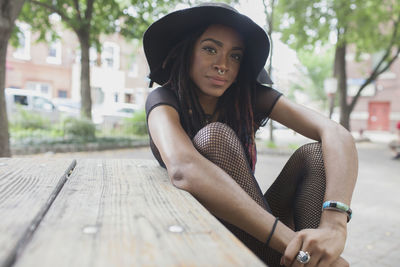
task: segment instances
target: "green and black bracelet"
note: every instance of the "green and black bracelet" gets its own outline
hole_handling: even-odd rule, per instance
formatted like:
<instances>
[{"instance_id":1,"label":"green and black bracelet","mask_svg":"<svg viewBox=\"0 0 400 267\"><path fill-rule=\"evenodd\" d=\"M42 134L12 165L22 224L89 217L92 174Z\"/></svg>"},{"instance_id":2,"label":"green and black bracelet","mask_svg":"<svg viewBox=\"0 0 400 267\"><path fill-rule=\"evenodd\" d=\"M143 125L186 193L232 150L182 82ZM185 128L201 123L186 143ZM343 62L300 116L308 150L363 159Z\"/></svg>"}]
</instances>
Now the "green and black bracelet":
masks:
<instances>
[{"instance_id":1,"label":"green and black bracelet","mask_svg":"<svg viewBox=\"0 0 400 267\"><path fill-rule=\"evenodd\" d=\"M341 202L335 201L325 201L323 204L322 210L327 209L335 210L337 211L346 213L347 217L347 222L349 222L352 217L352 212L351 208L347 205Z\"/></svg>"}]
</instances>

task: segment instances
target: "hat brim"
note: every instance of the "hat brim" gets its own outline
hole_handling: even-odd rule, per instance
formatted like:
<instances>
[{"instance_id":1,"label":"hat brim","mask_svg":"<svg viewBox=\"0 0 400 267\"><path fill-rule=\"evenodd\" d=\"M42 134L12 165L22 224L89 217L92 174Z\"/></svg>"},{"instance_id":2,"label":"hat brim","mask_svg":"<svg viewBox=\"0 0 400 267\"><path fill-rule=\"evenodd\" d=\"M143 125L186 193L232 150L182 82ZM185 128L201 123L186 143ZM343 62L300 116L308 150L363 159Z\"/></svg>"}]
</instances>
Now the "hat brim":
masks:
<instances>
[{"instance_id":1,"label":"hat brim","mask_svg":"<svg viewBox=\"0 0 400 267\"><path fill-rule=\"evenodd\" d=\"M265 69L263 68L259 73L257 77L257 82L261 84L263 84L272 85L273 83L270 77Z\"/></svg>"},{"instance_id":2,"label":"hat brim","mask_svg":"<svg viewBox=\"0 0 400 267\"><path fill-rule=\"evenodd\" d=\"M161 85L168 81L170 73L170 68L163 69L161 66L169 52L177 43L194 30L207 25L216 24L220 24L231 27L236 30L243 38L245 43L246 49L245 53L248 58L249 66L251 68L250 73L254 73L255 80L263 68L269 55L270 47L270 42L268 37L263 29L246 16L239 13L233 9L227 8L223 6L213 5L204 5L173 12L154 22L147 30L144 35L143 40L144 51L150 68L150 74L149 78L153 81ZM267 77L267 81L271 81L266 73Z\"/></svg>"}]
</instances>

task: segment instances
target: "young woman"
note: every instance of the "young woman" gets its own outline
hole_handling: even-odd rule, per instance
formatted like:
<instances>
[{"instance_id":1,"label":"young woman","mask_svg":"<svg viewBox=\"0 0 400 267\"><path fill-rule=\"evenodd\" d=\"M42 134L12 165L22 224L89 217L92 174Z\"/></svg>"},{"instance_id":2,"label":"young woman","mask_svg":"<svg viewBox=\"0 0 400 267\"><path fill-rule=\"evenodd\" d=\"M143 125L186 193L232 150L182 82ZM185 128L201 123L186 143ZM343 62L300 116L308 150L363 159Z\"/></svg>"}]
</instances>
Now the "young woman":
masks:
<instances>
[{"instance_id":1,"label":"young woman","mask_svg":"<svg viewBox=\"0 0 400 267\"><path fill-rule=\"evenodd\" d=\"M340 257L346 241L346 224L351 215L350 203L357 176L357 155L352 136L341 126L306 108L291 102L275 90L261 84L271 82L263 69L268 56L270 43L267 34L250 19L225 4L213 4L209 3L171 13L152 24L144 35L144 47L150 70L149 78L162 86L151 92L146 103L147 120L151 141L152 152L161 165L166 168L173 185L189 192L196 198L259 257L271 266L348 266L347 262ZM273 119L318 142L303 146L293 154L279 176L266 193L262 193L253 174L256 161L255 133L269 118Z\"/></svg>"}]
</instances>

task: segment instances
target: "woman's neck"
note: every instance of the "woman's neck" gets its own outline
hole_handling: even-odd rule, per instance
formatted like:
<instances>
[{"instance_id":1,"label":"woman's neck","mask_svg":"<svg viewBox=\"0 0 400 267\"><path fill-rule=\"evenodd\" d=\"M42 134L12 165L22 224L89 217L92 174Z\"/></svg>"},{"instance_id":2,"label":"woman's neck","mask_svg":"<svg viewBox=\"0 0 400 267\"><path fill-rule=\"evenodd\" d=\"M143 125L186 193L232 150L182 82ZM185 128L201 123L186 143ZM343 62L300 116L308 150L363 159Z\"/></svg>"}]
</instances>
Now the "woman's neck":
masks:
<instances>
[{"instance_id":1,"label":"woman's neck","mask_svg":"<svg viewBox=\"0 0 400 267\"><path fill-rule=\"evenodd\" d=\"M198 101L204 113L204 114L209 115L214 114L218 101L219 98L214 96L212 96L205 94L196 86L195 87L195 92L198 98Z\"/></svg>"},{"instance_id":2,"label":"woman's neck","mask_svg":"<svg viewBox=\"0 0 400 267\"><path fill-rule=\"evenodd\" d=\"M199 102L203 110L204 114L209 115L210 115L214 114L217 106L218 99L219 98L210 96L202 95L198 95L199 99Z\"/></svg>"}]
</instances>

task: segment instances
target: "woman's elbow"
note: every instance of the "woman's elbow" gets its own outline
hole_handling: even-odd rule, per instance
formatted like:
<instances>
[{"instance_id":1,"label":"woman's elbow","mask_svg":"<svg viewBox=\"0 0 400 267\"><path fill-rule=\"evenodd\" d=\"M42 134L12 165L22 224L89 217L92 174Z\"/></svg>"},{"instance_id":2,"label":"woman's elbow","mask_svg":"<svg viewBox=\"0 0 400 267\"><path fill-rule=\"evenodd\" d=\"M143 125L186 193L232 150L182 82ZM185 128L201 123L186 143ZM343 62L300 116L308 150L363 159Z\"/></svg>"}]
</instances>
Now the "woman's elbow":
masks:
<instances>
[{"instance_id":1,"label":"woman's elbow","mask_svg":"<svg viewBox=\"0 0 400 267\"><path fill-rule=\"evenodd\" d=\"M332 136L332 138L339 140L345 145L348 146L355 146L355 141L353 137L349 131L341 125L337 123L332 123L331 127L327 128L325 128L326 133L327 133Z\"/></svg>"},{"instance_id":2,"label":"woman's elbow","mask_svg":"<svg viewBox=\"0 0 400 267\"><path fill-rule=\"evenodd\" d=\"M350 131L343 127L342 125L338 124L338 132L341 139L347 144L355 145L355 141L354 138L350 132Z\"/></svg>"},{"instance_id":3,"label":"woman's elbow","mask_svg":"<svg viewBox=\"0 0 400 267\"><path fill-rule=\"evenodd\" d=\"M180 162L173 164L169 164L169 166L168 167L167 165L168 175L172 184L176 187L183 190L190 192L190 169L189 171L191 163Z\"/></svg>"}]
</instances>

